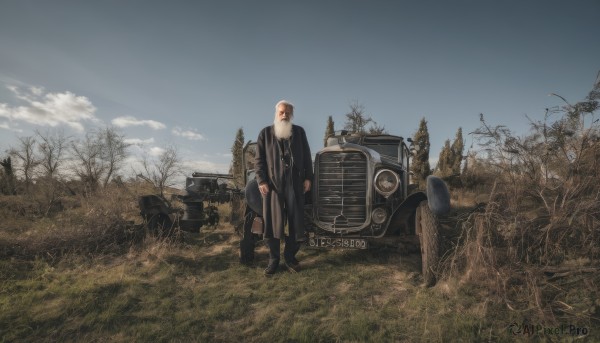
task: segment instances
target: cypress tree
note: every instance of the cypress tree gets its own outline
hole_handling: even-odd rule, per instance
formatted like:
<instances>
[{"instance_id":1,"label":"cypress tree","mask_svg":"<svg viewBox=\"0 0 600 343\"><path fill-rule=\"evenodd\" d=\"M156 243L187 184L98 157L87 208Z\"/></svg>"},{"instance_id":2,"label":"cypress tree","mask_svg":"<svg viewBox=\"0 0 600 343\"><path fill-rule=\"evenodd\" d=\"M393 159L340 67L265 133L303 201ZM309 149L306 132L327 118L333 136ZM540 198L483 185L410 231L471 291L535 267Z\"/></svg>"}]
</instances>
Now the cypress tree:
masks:
<instances>
[{"instance_id":1,"label":"cypress tree","mask_svg":"<svg viewBox=\"0 0 600 343\"><path fill-rule=\"evenodd\" d=\"M452 175L461 175L461 164L463 159L464 147L464 142L462 134L462 129L460 126L457 131L455 139L451 146L452 160L451 167Z\"/></svg>"},{"instance_id":2,"label":"cypress tree","mask_svg":"<svg viewBox=\"0 0 600 343\"><path fill-rule=\"evenodd\" d=\"M423 117L420 122L419 128L413 137L413 142L418 148L414 156L411 167L411 170L415 179L415 183L418 183L420 188L424 188L426 177L430 175L431 171L429 161L430 140L427 125L427 121Z\"/></svg>"},{"instance_id":3,"label":"cypress tree","mask_svg":"<svg viewBox=\"0 0 600 343\"><path fill-rule=\"evenodd\" d=\"M327 146L327 139L331 136L333 136L335 132L334 127L334 122L331 115L330 117L329 115L327 122L324 139L324 147Z\"/></svg>"},{"instance_id":4,"label":"cypress tree","mask_svg":"<svg viewBox=\"0 0 600 343\"><path fill-rule=\"evenodd\" d=\"M447 177L451 175L452 169L453 155L449 139L447 139L444 146L440 152L436 168L437 172L440 177Z\"/></svg>"},{"instance_id":5,"label":"cypress tree","mask_svg":"<svg viewBox=\"0 0 600 343\"><path fill-rule=\"evenodd\" d=\"M231 149L232 155L232 165L231 172L234 179L233 179L237 187L243 187L243 177L244 169L242 163L242 159L244 140L245 140L243 128L240 127L237 131L235 140Z\"/></svg>"}]
</instances>

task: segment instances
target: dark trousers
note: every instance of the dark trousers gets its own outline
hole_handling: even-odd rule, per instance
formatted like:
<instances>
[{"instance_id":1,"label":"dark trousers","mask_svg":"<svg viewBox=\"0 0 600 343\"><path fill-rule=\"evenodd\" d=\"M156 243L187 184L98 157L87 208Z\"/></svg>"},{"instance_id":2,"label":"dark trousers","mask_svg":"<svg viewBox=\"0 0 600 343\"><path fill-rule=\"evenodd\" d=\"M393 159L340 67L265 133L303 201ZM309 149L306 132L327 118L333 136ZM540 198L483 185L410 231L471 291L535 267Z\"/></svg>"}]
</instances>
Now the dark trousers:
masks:
<instances>
[{"instance_id":1,"label":"dark trousers","mask_svg":"<svg viewBox=\"0 0 600 343\"><path fill-rule=\"evenodd\" d=\"M243 264L249 264L253 262L254 258L255 240L254 236L255 236L252 232L252 225L257 215L249 206L246 207L244 218L243 228L243 235L240 241L240 262Z\"/></svg>"},{"instance_id":2,"label":"dark trousers","mask_svg":"<svg viewBox=\"0 0 600 343\"><path fill-rule=\"evenodd\" d=\"M284 255L284 259L289 262L294 261L296 255L300 248L300 245L291 234L285 237ZM269 250L269 264L278 264L280 260L280 248L281 240L276 238L269 238L265 240Z\"/></svg>"},{"instance_id":3,"label":"dark trousers","mask_svg":"<svg viewBox=\"0 0 600 343\"><path fill-rule=\"evenodd\" d=\"M285 237L284 257L287 262L291 262L295 260L295 256L300 248L300 244L296 239L296 216L304 214L299 214L294 212L296 201L295 193L293 187L291 174L286 173L285 177L286 183L284 191L284 206L282 211L285 218L284 223L287 220L289 232ZM273 263L278 264L280 260L280 239L274 238L267 238L266 243L269 249L269 264Z\"/></svg>"}]
</instances>

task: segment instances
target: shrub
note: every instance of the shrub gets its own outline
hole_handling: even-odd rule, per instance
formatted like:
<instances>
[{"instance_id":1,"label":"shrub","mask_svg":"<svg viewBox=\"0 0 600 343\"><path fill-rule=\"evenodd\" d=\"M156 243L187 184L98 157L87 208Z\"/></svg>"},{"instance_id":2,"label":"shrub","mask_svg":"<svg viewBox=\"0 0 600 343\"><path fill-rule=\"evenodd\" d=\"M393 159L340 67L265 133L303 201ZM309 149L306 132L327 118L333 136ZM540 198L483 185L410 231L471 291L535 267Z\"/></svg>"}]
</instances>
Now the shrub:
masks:
<instances>
[{"instance_id":1,"label":"shrub","mask_svg":"<svg viewBox=\"0 0 600 343\"><path fill-rule=\"evenodd\" d=\"M464 183L472 187L492 181L488 202L469 215L461 224L462 232L456 249L445 259L443 267L445 275L484 285L500 298L510 308L537 316L541 319L555 322L559 316L574 316L582 320L598 321L599 307L583 299L581 294L588 294L591 299L597 298L600 271L597 267L600 257L600 177L597 172L600 162L600 126L594 118L600 96L600 81L585 100L576 104L548 110L543 121L531 121L531 133L524 137L517 137L504 126L489 126L482 116L480 128L475 131L483 148L478 159L470 159L469 170L463 177ZM582 293L580 287L583 279L588 292Z\"/></svg>"}]
</instances>

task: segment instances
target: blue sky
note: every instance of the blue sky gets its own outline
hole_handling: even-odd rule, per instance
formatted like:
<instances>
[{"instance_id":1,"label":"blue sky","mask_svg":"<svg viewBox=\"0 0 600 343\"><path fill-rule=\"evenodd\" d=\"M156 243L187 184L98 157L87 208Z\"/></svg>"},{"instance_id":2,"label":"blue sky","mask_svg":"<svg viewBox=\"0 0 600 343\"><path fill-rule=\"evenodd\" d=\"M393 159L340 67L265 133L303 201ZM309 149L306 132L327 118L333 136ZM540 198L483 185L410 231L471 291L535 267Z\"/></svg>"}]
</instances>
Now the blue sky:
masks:
<instances>
[{"instance_id":1,"label":"blue sky","mask_svg":"<svg viewBox=\"0 0 600 343\"><path fill-rule=\"evenodd\" d=\"M260 129L273 121L274 103L283 98L296 104L295 122L306 129L313 154L321 147L328 115L332 115L338 130L342 128L351 102L356 101L388 132L407 137L414 133L422 116L428 120L434 160L446 139L453 138L458 127L462 127L470 147L471 137L465 134L478 127L481 112L491 124L503 124L519 133L527 133L527 117L542 119L545 108L562 104L548 93L557 93L573 102L581 100L591 88L600 69L600 1L178 1L56 1L0 0L0 149L2 153L17 141L17 137L31 135L35 129L63 129L74 138L95 127L116 124L130 141L140 144L131 153L158 152L168 144L176 145L191 169L209 172L227 172L231 157L230 150L237 129L242 126L247 140L256 138Z\"/></svg>"}]
</instances>

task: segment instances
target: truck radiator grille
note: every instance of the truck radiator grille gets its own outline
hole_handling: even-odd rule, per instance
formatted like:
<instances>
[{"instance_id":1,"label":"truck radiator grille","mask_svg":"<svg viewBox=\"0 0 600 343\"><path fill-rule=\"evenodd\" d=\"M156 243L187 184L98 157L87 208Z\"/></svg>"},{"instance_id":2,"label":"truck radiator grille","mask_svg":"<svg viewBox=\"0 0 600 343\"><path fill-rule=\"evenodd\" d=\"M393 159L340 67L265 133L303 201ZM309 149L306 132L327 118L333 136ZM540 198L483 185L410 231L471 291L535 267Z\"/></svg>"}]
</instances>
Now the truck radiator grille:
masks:
<instances>
[{"instance_id":1,"label":"truck radiator grille","mask_svg":"<svg viewBox=\"0 0 600 343\"><path fill-rule=\"evenodd\" d=\"M366 219L367 177L367 158L362 152L327 152L320 155L317 162L318 184L316 199L316 216L318 221L331 226L331 229L346 229L359 227L365 223Z\"/></svg>"}]
</instances>

